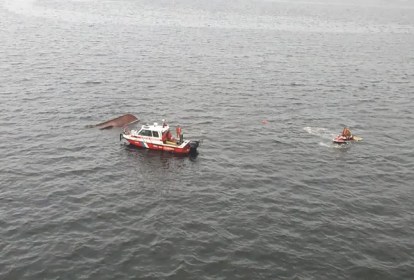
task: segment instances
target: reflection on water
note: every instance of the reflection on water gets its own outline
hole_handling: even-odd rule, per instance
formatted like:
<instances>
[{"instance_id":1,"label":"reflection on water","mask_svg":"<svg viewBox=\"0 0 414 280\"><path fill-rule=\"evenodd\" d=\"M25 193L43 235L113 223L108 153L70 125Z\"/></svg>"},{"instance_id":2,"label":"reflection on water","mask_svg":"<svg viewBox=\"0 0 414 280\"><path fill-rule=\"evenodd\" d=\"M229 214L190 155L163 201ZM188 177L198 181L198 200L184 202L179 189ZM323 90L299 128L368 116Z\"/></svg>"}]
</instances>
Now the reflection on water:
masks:
<instances>
[{"instance_id":1,"label":"reflection on water","mask_svg":"<svg viewBox=\"0 0 414 280\"><path fill-rule=\"evenodd\" d=\"M205 6L202 3L182 0L160 4L156 2L138 1L123 1L121 6L118 2L108 1L100 1L101 5L97 5L97 1L68 1L64 7L58 2L51 1L47 2L32 0L5 0L4 5L9 11L26 16L38 17L51 20L66 21L71 23L116 25L158 26L202 28L270 30L298 32L314 32L319 33L323 32L344 33L414 33L413 25L397 22L382 23L378 21L377 14L385 11L392 12L389 6L374 6L348 5L344 14L342 5L332 5L331 1L321 2L311 2L257 1L253 3L247 0L243 1L213 2ZM366 12L365 16L369 16L369 20L362 21L357 17L351 17L362 8ZM320 6L329 6L337 13L327 13ZM411 5L406 9L414 9ZM397 12L401 11L399 6Z\"/></svg>"}]
</instances>

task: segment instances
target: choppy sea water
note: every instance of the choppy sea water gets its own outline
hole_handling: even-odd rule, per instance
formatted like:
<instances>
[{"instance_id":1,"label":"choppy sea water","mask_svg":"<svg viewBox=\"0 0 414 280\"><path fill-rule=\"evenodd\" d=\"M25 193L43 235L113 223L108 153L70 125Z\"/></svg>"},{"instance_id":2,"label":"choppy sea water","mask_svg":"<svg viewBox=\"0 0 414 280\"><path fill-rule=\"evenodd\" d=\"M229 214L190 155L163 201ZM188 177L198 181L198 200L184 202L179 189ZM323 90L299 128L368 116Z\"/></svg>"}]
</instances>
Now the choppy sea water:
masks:
<instances>
[{"instance_id":1,"label":"choppy sea water","mask_svg":"<svg viewBox=\"0 0 414 280\"><path fill-rule=\"evenodd\" d=\"M0 279L414 279L414 149L414 51L414 5L409 1L287 1L253 0L227 1L37 0L0 0L0 7L0 172ZM203 140L197 157L192 158L133 148L119 141L120 130L101 131L84 127L124 114L133 113L142 123L166 120L172 125L181 124L185 137ZM348 125L354 134L365 138L362 142L340 146L332 144L330 139Z\"/></svg>"}]
</instances>

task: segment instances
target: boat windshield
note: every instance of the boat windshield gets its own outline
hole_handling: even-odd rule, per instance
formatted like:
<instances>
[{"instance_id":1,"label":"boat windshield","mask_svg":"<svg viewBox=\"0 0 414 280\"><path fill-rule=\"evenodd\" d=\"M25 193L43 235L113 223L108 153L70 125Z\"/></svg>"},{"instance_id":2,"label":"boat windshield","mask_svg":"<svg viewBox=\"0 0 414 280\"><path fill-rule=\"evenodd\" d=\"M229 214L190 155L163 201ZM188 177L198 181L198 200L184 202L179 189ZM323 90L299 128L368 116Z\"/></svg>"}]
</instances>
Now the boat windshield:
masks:
<instances>
[{"instance_id":1,"label":"boat windshield","mask_svg":"<svg viewBox=\"0 0 414 280\"><path fill-rule=\"evenodd\" d=\"M138 134L142 136L149 136L151 137L152 135L151 130L142 129Z\"/></svg>"},{"instance_id":2,"label":"boat windshield","mask_svg":"<svg viewBox=\"0 0 414 280\"><path fill-rule=\"evenodd\" d=\"M154 131L146 129L142 129L138 134L138 135L152 137L159 138L159 134L158 131Z\"/></svg>"}]
</instances>

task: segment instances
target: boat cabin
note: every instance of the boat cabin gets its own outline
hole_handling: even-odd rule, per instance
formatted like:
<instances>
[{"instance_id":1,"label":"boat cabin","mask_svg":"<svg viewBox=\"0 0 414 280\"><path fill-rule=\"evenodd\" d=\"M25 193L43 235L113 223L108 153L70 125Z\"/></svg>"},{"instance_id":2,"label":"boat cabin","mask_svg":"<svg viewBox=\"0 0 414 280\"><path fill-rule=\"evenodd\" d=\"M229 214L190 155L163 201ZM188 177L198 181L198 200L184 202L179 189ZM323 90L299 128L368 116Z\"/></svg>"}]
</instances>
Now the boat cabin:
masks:
<instances>
[{"instance_id":1,"label":"boat cabin","mask_svg":"<svg viewBox=\"0 0 414 280\"><path fill-rule=\"evenodd\" d=\"M160 141L164 143L167 141L171 142L175 142L176 141L172 135L169 129L169 126L165 124L166 125L160 125L157 123L152 124L154 125L143 125L139 131L133 130L132 129L131 134L140 137L146 138L149 140L156 141Z\"/></svg>"}]
</instances>

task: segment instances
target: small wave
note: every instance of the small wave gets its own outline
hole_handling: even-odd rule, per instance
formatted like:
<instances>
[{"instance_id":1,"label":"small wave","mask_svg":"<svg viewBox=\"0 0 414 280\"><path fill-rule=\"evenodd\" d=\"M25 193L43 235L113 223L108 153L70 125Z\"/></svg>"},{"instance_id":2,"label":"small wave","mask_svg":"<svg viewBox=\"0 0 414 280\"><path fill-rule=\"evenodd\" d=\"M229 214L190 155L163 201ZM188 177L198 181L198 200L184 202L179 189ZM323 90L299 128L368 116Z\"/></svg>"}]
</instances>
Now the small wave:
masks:
<instances>
[{"instance_id":1,"label":"small wave","mask_svg":"<svg viewBox=\"0 0 414 280\"><path fill-rule=\"evenodd\" d=\"M103 83L99 81L84 81L86 82L82 82L82 84L89 85L95 85Z\"/></svg>"}]
</instances>

